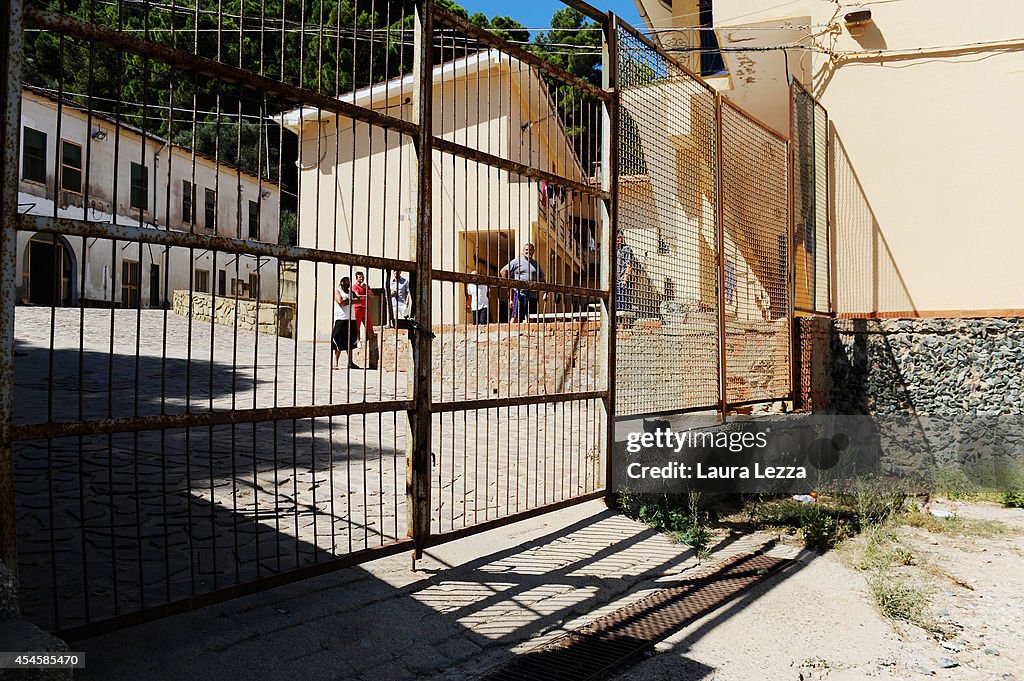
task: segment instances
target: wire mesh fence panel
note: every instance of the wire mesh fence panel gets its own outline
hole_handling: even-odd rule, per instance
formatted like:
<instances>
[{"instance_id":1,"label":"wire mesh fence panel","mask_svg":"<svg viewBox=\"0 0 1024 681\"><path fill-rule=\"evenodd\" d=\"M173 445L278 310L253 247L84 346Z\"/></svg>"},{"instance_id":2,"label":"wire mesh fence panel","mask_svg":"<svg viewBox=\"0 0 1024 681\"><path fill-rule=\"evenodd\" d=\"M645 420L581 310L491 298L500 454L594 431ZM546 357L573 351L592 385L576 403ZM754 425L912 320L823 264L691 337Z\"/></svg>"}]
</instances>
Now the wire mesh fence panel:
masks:
<instances>
[{"instance_id":1,"label":"wire mesh fence panel","mask_svg":"<svg viewBox=\"0 0 1024 681\"><path fill-rule=\"evenodd\" d=\"M402 4L378 4L375 12L344 16L292 2L228 8L221 3L84 3L66 9L26 8L24 83L10 96L20 101L15 296L19 304L12 319L15 353L13 425L16 514L23 611L37 623L72 635L223 597L410 547L405 481L412 392L408 376L397 369L409 332L382 328L411 313L409 283L415 274L416 116L411 106L415 21Z\"/></svg>"},{"instance_id":2,"label":"wire mesh fence panel","mask_svg":"<svg viewBox=\"0 0 1024 681\"><path fill-rule=\"evenodd\" d=\"M809 94L794 83L791 90L791 139L793 158L794 261L795 277L794 301L797 310L813 311L815 300L814 281L814 257L816 246L815 215L815 185L813 104Z\"/></svg>"},{"instance_id":3,"label":"wire mesh fence panel","mask_svg":"<svg viewBox=\"0 0 1024 681\"><path fill-rule=\"evenodd\" d=\"M608 384L600 364L601 327L608 295L598 280L599 248L607 229L602 208L608 197L599 180L602 122L611 95L600 88L600 46L583 47L572 54L577 63L572 74L558 66L544 48L488 32L442 9L434 10L432 94L432 331L431 377L433 410L431 525L435 532L448 532L592 493L603 487L600 457L605 420L599 398ZM581 29L601 35L601 24L586 19Z\"/></svg>"},{"instance_id":4,"label":"wire mesh fence panel","mask_svg":"<svg viewBox=\"0 0 1024 681\"><path fill-rule=\"evenodd\" d=\"M721 175L723 242L727 400L731 405L754 401L784 399L791 394L789 231L788 141L755 122L723 97L721 112Z\"/></svg>"},{"instance_id":5,"label":"wire mesh fence panel","mask_svg":"<svg viewBox=\"0 0 1024 681\"><path fill-rule=\"evenodd\" d=\"M830 276L829 272L830 252L828 228L827 112L802 86L794 82L791 93L794 197L795 305L797 312L830 313Z\"/></svg>"},{"instance_id":6,"label":"wire mesh fence panel","mask_svg":"<svg viewBox=\"0 0 1024 681\"><path fill-rule=\"evenodd\" d=\"M716 406L719 400L717 261L716 132L715 94L706 84L673 62L628 27L622 26L618 34L620 118L617 260L616 414L623 415L665 412Z\"/></svg>"},{"instance_id":7,"label":"wire mesh fence panel","mask_svg":"<svg viewBox=\"0 0 1024 681\"><path fill-rule=\"evenodd\" d=\"M820 103L814 101L814 151L815 185L815 311L825 313L833 312L832 301L832 249L829 225L829 175L828 164L829 150L828 113Z\"/></svg>"}]
</instances>

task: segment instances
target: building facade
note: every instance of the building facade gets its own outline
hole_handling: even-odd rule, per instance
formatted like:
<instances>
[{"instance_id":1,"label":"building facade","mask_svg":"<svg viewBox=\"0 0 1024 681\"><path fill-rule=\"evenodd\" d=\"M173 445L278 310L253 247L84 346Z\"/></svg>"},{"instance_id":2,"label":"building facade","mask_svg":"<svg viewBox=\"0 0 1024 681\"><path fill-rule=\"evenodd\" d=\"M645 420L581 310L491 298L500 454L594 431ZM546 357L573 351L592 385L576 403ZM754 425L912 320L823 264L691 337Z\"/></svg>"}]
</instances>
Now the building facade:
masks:
<instances>
[{"instance_id":1,"label":"building facade","mask_svg":"<svg viewBox=\"0 0 1024 681\"><path fill-rule=\"evenodd\" d=\"M432 184L433 268L495 276L530 241L549 282L579 285L595 276L597 204L552 184L434 151ZM416 155L411 138L326 112L309 110L288 112L281 122L300 136L299 246L410 260L414 257L416 181ZM504 54L490 49L439 65L433 71L433 132L440 138L585 184L590 181L547 87L534 70ZM383 291L388 275L384 271L300 263L298 277L299 339L324 339L330 334L332 289L339 277L364 270L372 287ZM407 120L415 120L414 81L410 75L360 90L342 99ZM468 319L463 284L435 284L432 317L435 324L463 323ZM492 320L507 315L507 303L496 290L489 291ZM566 310L571 303L551 301L548 311Z\"/></svg>"},{"instance_id":2,"label":"building facade","mask_svg":"<svg viewBox=\"0 0 1024 681\"><path fill-rule=\"evenodd\" d=\"M280 189L275 183L205 157L131 127L27 89L22 97L22 149L19 172L19 210L24 214L122 224L276 243L279 237ZM108 306L131 308L167 308L175 290L190 290L218 295L273 300L277 298L278 262L272 258L197 251L193 249L28 232L18 232L18 268L22 275L15 295L21 304Z\"/></svg>"},{"instance_id":3,"label":"building facade","mask_svg":"<svg viewBox=\"0 0 1024 681\"><path fill-rule=\"evenodd\" d=\"M790 81L797 80L828 109L828 178L831 200L829 211L836 312L849 315L948 316L1021 313L1024 291L1017 262L1024 249L1024 231L1020 227L1024 196L1019 189L1024 143L1017 119L1024 100L1024 4L1010 0L966 4L952 0L922 0L842 6L827 0L799 0L781 5L771 0L713 0L713 24L728 73L709 80L735 102L779 130L789 130ZM692 35L698 29L689 0L636 0L647 9L651 28L665 27L667 15L690 25L675 27L679 36ZM665 45L674 32L658 32Z\"/></svg>"}]
</instances>

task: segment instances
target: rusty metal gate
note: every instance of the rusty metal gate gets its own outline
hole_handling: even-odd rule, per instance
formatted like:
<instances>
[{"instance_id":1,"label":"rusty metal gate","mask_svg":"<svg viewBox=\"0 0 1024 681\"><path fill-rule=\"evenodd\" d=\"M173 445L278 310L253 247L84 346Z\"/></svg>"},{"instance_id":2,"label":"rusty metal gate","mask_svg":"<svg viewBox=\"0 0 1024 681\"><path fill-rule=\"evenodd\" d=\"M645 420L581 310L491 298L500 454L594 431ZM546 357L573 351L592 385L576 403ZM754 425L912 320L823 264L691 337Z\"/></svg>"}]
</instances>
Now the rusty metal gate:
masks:
<instances>
[{"instance_id":1,"label":"rusty metal gate","mask_svg":"<svg viewBox=\"0 0 1024 681\"><path fill-rule=\"evenodd\" d=\"M502 27L483 28L430 2L367 2L359 12L338 12L294 0L272 0L255 6L199 0L172 3L93 0L57 5L8 0L4 87L0 376L0 537L5 561L18 567L24 614L68 638L80 637L399 552L413 551L604 494L615 417L735 407L790 398L792 301L789 141L742 112L635 30L577 0L567 2L596 41L545 49Z\"/></svg>"},{"instance_id":2,"label":"rusty metal gate","mask_svg":"<svg viewBox=\"0 0 1024 681\"><path fill-rule=\"evenodd\" d=\"M400 551L414 550L602 493L611 403L605 371L610 326L607 255L613 178L602 138L611 129L612 95L598 83L571 74L544 57L426 2L364 4L351 16L289 1L250 6L208 2L91 2L45 6L13 1L7 19L4 233L4 556L18 559L23 609L32 619L73 638ZM608 19L583 5L601 36ZM601 64L600 44L587 57Z\"/></svg>"}]
</instances>

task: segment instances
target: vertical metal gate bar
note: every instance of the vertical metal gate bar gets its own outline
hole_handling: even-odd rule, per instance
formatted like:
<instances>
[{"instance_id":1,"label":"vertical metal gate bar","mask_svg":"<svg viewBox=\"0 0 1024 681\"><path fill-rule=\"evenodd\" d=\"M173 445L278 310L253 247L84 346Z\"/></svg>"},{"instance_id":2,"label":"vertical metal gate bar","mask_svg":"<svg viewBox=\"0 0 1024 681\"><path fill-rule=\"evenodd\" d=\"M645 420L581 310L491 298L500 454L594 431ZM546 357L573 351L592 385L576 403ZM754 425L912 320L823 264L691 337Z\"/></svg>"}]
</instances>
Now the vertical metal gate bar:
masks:
<instances>
[{"instance_id":1,"label":"vertical metal gate bar","mask_svg":"<svg viewBox=\"0 0 1024 681\"><path fill-rule=\"evenodd\" d=\"M618 18L609 11L603 27L605 36L604 62L602 69L605 89L613 92L613 98L605 104L602 147L603 189L609 192L610 198L602 203L605 213L605 227L600 248L605 252L605 264L601 277L601 287L608 291L602 320L599 346L604 356L600 358L598 370L605 370L602 386L607 393L603 400L605 424L604 444L601 457L605 489L609 490L612 486L612 477L610 461L615 440L616 315L616 283L617 269L616 232L618 228L618 210L619 114L618 43Z\"/></svg>"},{"instance_id":2,"label":"vertical metal gate bar","mask_svg":"<svg viewBox=\"0 0 1024 681\"><path fill-rule=\"evenodd\" d=\"M825 215L825 232L827 243L825 248L827 297L827 314L835 316L837 312L836 305L836 279L833 269L835 245L836 241L832 230L833 224L832 218L833 212L830 181L832 157L828 122L829 118L827 110L824 110L825 128L824 136L825 196L826 200Z\"/></svg>"},{"instance_id":3,"label":"vertical metal gate bar","mask_svg":"<svg viewBox=\"0 0 1024 681\"><path fill-rule=\"evenodd\" d=\"M800 380L798 334L798 322L796 318L796 278L797 257L795 233L796 217L795 179L794 177L796 140L794 124L793 99L790 95L789 118L789 141L787 145L787 191L789 195L788 256L787 262L789 291L788 311L789 323L790 374L791 380L790 400L792 407L796 409L800 391Z\"/></svg>"},{"instance_id":4,"label":"vertical metal gate bar","mask_svg":"<svg viewBox=\"0 0 1024 681\"><path fill-rule=\"evenodd\" d=\"M414 410L409 411L410 431L407 453L407 485L409 530L415 546L414 557L420 559L431 530L431 511L430 490L432 430L432 346L432 208L431 204L433 139L432 120L433 80L433 0L424 0L417 7L418 15L416 23L418 42L416 53L417 63L413 70L418 79L416 90L419 131L416 139L417 155L417 176L415 258L417 265L414 280L413 308L415 317L412 349Z\"/></svg>"},{"instance_id":5,"label":"vertical metal gate bar","mask_svg":"<svg viewBox=\"0 0 1024 681\"><path fill-rule=\"evenodd\" d=\"M720 400L720 411L723 423L726 421L728 406L727 373L727 352L725 316L726 312L725 301L725 251L723 205L723 171L722 112L723 103L722 96L719 92L715 97L715 139L716 156L714 177L716 200L716 234L717 244L716 273L718 308L718 345Z\"/></svg>"},{"instance_id":6,"label":"vertical metal gate bar","mask_svg":"<svg viewBox=\"0 0 1024 681\"><path fill-rule=\"evenodd\" d=\"M17 235L18 158L21 111L21 81L23 46L22 0L5 0L3 7L3 35L7 36L1 75L4 85L4 124L2 132L3 160L0 192L0 266L2 273L0 288L0 556L11 571L17 576L17 552L14 491L13 443L12 438L14 391L14 376L13 372L15 308L17 265L16 257Z\"/></svg>"}]
</instances>

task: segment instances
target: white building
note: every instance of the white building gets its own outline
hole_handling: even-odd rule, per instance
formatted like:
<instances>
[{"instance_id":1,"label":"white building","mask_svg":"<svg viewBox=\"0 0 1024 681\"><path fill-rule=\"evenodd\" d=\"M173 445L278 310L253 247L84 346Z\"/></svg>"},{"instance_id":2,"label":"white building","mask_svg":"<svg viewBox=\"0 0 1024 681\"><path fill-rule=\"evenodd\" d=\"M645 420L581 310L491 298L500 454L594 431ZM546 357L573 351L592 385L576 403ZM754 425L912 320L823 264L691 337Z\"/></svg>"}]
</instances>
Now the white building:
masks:
<instances>
[{"instance_id":1,"label":"white building","mask_svg":"<svg viewBox=\"0 0 1024 681\"><path fill-rule=\"evenodd\" d=\"M321 110L307 109L286 112L281 123L300 136L299 245L374 256L412 259L416 190L416 154L410 138ZM529 242L534 245L549 282L578 284L587 280L598 216L596 200L565 192L534 179L472 163L434 151L432 184L433 268L493 276ZM582 183L591 183L546 86L537 71L496 50L481 51L433 67L432 131L437 137ZM299 338L306 340L324 338L330 333L332 288L339 272L331 266L299 263ZM342 100L405 120L414 120L415 77L410 74L342 96ZM432 317L434 324L464 323L467 317L462 285L434 291ZM495 319L506 313L507 303L492 289L489 303ZM384 273L368 269L369 285L383 290ZM553 303L549 311L561 311Z\"/></svg>"},{"instance_id":2,"label":"white building","mask_svg":"<svg viewBox=\"0 0 1024 681\"><path fill-rule=\"evenodd\" d=\"M22 91L22 122L19 176L19 209L20 213L171 230L276 243L279 236L280 188L276 183L206 157L106 117L51 98L31 89ZM20 276L15 298L23 304L120 306L130 308L168 306L174 290L190 290L246 298L276 299L278 264L275 258L236 255L137 243L19 231L17 259Z\"/></svg>"}]
</instances>

